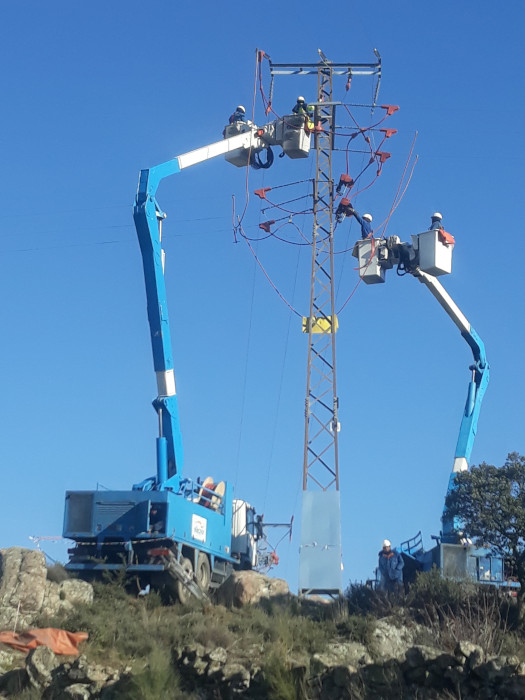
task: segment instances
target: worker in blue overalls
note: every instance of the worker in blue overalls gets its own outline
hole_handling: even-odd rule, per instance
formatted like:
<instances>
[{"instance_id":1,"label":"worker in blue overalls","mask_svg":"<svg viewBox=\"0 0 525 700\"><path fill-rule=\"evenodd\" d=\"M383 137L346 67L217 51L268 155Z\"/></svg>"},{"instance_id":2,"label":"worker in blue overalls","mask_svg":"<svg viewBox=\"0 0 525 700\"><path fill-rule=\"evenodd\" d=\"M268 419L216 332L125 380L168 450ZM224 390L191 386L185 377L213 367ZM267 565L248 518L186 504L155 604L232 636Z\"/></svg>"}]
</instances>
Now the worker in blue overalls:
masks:
<instances>
[{"instance_id":1,"label":"worker in blue overalls","mask_svg":"<svg viewBox=\"0 0 525 700\"><path fill-rule=\"evenodd\" d=\"M363 240L371 236L373 232L371 224L373 219L372 214L366 213L361 217L359 213L352 208L348 208L348 214L354 216L360 225L361 227L361 236Z\"/></svg>"},{"instance_id":2,"label":"worker in blue overalls","mask_svg":"<svg viewBox=\"0 0 525 700\"><path fill-rule=\"evenodd\" d=\"M241 105L239 105L234 112L229 118L229 123L231 124L235 122L240 122L238 121L244 122L245 120L245 107Z\"/></svg>"},{"instance_id":3,"label":"worker in blue overalls","mask_svg":"<svg viewBox=\"0 0 525 700\"><path fill-rule=\"evenodd\" d=\"M378 566L380 573L379 589L391 593L402 592L403 588L403 569L404 563L401 554L391 548L391 543L386 538L383 542L382 548L378 556Z\"/></svg>"},{"instance_id":4,"label":"worker in blue overalls","mask_svg":"<svg viewBox=\"0 0 525 700\"><path fill-rule=\"evenodd\" d=\"M438 212L436 212L432 215L431 220L431 224L429 228L429 230L437 230L442 229L444 228L442 222L442 214Z\"/></svg>"}]
</instances>

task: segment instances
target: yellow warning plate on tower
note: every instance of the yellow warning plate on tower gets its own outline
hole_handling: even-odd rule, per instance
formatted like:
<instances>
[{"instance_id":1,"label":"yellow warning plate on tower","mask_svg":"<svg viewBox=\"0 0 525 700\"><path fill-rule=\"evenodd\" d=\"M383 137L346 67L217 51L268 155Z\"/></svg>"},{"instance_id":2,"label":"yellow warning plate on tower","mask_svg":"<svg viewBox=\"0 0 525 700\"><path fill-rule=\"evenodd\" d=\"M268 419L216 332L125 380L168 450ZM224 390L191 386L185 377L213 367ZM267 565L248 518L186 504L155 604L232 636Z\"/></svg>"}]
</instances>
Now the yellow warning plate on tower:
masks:
<instances>
[{"instance_id":1,"label":"yellow warning plate on tower","mask_svg":"<svg viewBox=\"0 0 525 700\"><path fill-rule=\"evenodd\" d=\"M333 324L331 315L326 317L302 317L302 333L309 333L311 328L311 332L314 333L320 334L336 332L338 329L338 317L334 315L334 322Z\"/></svg>"}]
</instances>

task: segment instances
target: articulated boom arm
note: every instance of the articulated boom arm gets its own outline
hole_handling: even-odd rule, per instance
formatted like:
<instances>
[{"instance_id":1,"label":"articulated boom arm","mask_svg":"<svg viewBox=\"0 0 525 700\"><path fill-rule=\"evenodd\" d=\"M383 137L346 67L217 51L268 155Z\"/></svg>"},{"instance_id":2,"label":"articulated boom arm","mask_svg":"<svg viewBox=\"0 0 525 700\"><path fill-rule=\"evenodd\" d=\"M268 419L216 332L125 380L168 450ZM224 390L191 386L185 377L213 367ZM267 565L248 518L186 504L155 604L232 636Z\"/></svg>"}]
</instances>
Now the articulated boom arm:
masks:
<instances>
[{"instance_id":1,"label":"articulated boom arm","mask_svg":"<svg viewBox=\"0 0 525 700\"><path fill-rule=\"evenodd\" d=\"M182 474L183 452L174 374L174 368L164 274L164 252L162 248L162 222L165 217L156 200L156 194L161 180L188 167L240 148L260 150L266 146L259 137L260 130L255 127L250 130L182 155L152 168L141 171L133 215L142 256L147 300L147 308L158 393L153 405L159 416L159 437L157 441L157 480L149 479L136 487L145 489L161 488L170 480L170 487L177 488Z\"/></svg>"},{"instance_id":2,"label":"articulated boom arm","mask_svg":"<svg viewBox=\"0 0 525 700\"><path fill-rule=\"evenodd\" d=\"M472 374L455 454L453 473L468 469L470 457L476 432L481 404L489 379L489 368L482 340L441 284L436 278L416 268L412 274L428 288L453 321L472 350L474 362L470 367Z\"/></svg>"},{"instance_id":3,"label":"articulated boom arm","mask_svg":"<svg viewBox=\"0 0 525 700\"><path fill-rule=\"evenodd\" d=\"M468 389L468 393L457 443L453 468L450 478L447 494L454 489L454 480L456 473L468 470L470 457L475 437L482 400L489 381L489 368L482 340L438 280L433 276L416 268L411 273L428 288L453 321L472 350L474 361L470 367L472 374ZM456 529L454 522L444 509L443 518L443 537L451 536Z\"/></svg>"},{"instance_id":4,"label":"articulated boom arm","mask_svg":"<svg viewBox=\"0 0 525 700\"><path fill-rule=\"evenodd\" d=\"M412 236L412 244L403 243L398 236L392 236L385 239L365 239L357 242L354 248L353 255L359 259L359 275L366 284L384 283L386 271L396 266L398 275L411 274L427 287L458 328L471 349L474 361L470 368L472 374L456 447L453 469L449 481L448 494L455 488L455 475L459 472L468 470L470 458L476 433L481 405L489 380L489 368L482 340L435 276L451 273L454 238L442 229L431 229ZM454 537L454 532L459 529L444 510L443 516L443 535L452 541Z\"/></svg>"}]
</instances>

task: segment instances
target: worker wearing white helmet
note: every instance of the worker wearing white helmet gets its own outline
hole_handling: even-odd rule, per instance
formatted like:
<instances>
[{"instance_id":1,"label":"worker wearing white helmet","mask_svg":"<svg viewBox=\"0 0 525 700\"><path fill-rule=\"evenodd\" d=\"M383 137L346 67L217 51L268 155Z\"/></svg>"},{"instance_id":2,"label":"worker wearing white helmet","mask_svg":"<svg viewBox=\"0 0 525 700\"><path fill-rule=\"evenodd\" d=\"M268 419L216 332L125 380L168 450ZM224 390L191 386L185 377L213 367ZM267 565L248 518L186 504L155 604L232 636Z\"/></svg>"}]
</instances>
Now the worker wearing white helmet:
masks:
<instances>
[{"instance_id":1,"label":"worker wearing white helmet","mask_svg":"<svg viewBox=\"0 0 525 700\"><path fill-rule=\"evenodd\" d=\"M351 206L348 210L348 214L354 216L360 225L361 227L361 236L363 240L373 235L372 223L373 218L370 213L366 213L362 216L355 210Z\"/></svg>"},{"instance_id":2,"label":"worker wearing white helmet","mask_svg":"<svg viewBox=\"0 0 525 700\"><path fill-rule=\"evenodd\" d=\"M229 119L229 123L231 124L235 122L244 122L245 120L245 113L246 111L244 106L243 105L239 105L234 112L230 117Z\"/></svg>"},{"instance_id":3,"label":"worker wearing white helmet","mask_svg":"<svg viewBox=\"0 0 525 700\"><path fill-rule=\"evenodd\" d=\"M429 230L437 230L442 229L444 228L442 222L442 214L439 212L435 212L431 217L431 226L430 224Z\"/></svg>"},{"instance_id":4,"label":"worker wearing white helmet","mask_svg":"<svg viewBox=\"0 0 525 700\"><path fill-rule=\"evenodd\" d=\"M308 115L308 105L306 102L304 97L300 95L297 99L296 105L293 108L292 113L300 115Z\"/></svg>"},{"instance_id":5,"label":"worker wearing white helmet","mask_svg":"<svg viewBox=\"0 0 525 700\"><path fill-rule=\"evenodd\" d=\"M382 548L378 556L378 566L381 576L379 585L380 589L390 593L395 592L401 592L403 589L403 574L402 572L404 564L401 554L391 548L391 543L387 538L382 543Z\"/></svg>"}]
</instances>

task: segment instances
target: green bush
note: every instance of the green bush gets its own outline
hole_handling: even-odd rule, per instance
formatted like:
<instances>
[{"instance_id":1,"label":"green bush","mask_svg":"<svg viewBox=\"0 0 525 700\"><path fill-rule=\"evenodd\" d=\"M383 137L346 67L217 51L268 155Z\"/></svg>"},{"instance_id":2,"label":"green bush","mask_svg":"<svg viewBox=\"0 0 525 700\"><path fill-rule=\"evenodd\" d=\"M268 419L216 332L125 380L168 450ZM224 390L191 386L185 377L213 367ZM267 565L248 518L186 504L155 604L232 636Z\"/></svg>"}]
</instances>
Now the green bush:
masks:
<instances>
[{"instance_id":1,"label":"green bush","mask_svg":"<svg viewBox=\"0 0 525 700\"><path fill-rule=\"evenodd\" d=\"M428 605L447 606L452 610L456 611L476 594L479 587L469 581L460 581L444 577L436 567L427 572L418 572L415 581L410 587L405 604L416 612L423 609Z\"/></svg>"},{"instance_id":2,"label":"green bush","mask_svg":"<svg viewBox=\"0 0 525 700\"><path fill-rule=\"evenodd\" d=\"M391 614L393 607L393 599L383 592L375 590L370 587L363 584L356 583L350 584L345 593L346 598L350 615L371 615L375 617L382 617Z\"/></svg>"},{"instance_id":3,"label":"green bush","mask_svg":"<svg viewBox=\"0 0 525 700\"><path fill-rule=\"evenodd\" d=\"M9 697L13 700L42 700L42 694L41 690L35 688L29 687L14 695L10 693Z\"/></svg>"},{"instance_id":4,"label":"green bush","mask_svg":"<svg viewBox=\"0 0 525 700\"><path fill-rule=\"evenodd\" d=\"M169 652L155 645L150 652L146 665L140 670L134 672L129 691L127 696L128 700L158 700L162 698L178 698L183 697L179 687L179 678L172 665Z\"/></svg>"},{"instance_id":5,"label":"green bush","mask_svg":"<svg viewBox=\"0 0 525 700\"><path fill-rule=\"evenodd\" d=\"M62 564L56 563L51 566L47 566L47 580L56 583L60 583L70 578L70 576Z\"/></svg>"},{"instance_id":6,"label":"green bush","mask_svg":"<svg viewBox=\"0 0 525 700\"><path fill-rule=\"evenodd\" d=\"M190 697L180 688L180 679L172 664L169 651L156 644L152 649L145 662L135 663L132 672L124 676L114 685L103 692L102 697L105 700L163 700L177 700Z\"/></svg>"},{"instance_id":7,"label":"green bush","mask_svg":"<svg viewBox=\"0 0 525 700\"><path fill-rule=\"evenodd\" d=\"M372 645L373 635L376 625L376 621L374 617L370 615L350 615L342 622L337 625L337 631L339 635L346 639L360 643L368 647Z\"/></svg>"},{"instance_id":8,"label":"green bush","mask_svg":"<svg viewBox=\"0 0 525 700\"><path fill-rule=\"evenodd\" d=\"M286 662L282 653L273 652L264 664L262 668L262 674L261 689L265 696L269 700L297 700L305 695L300 694L296 677Z\"/></svg>"}]
</instances>

